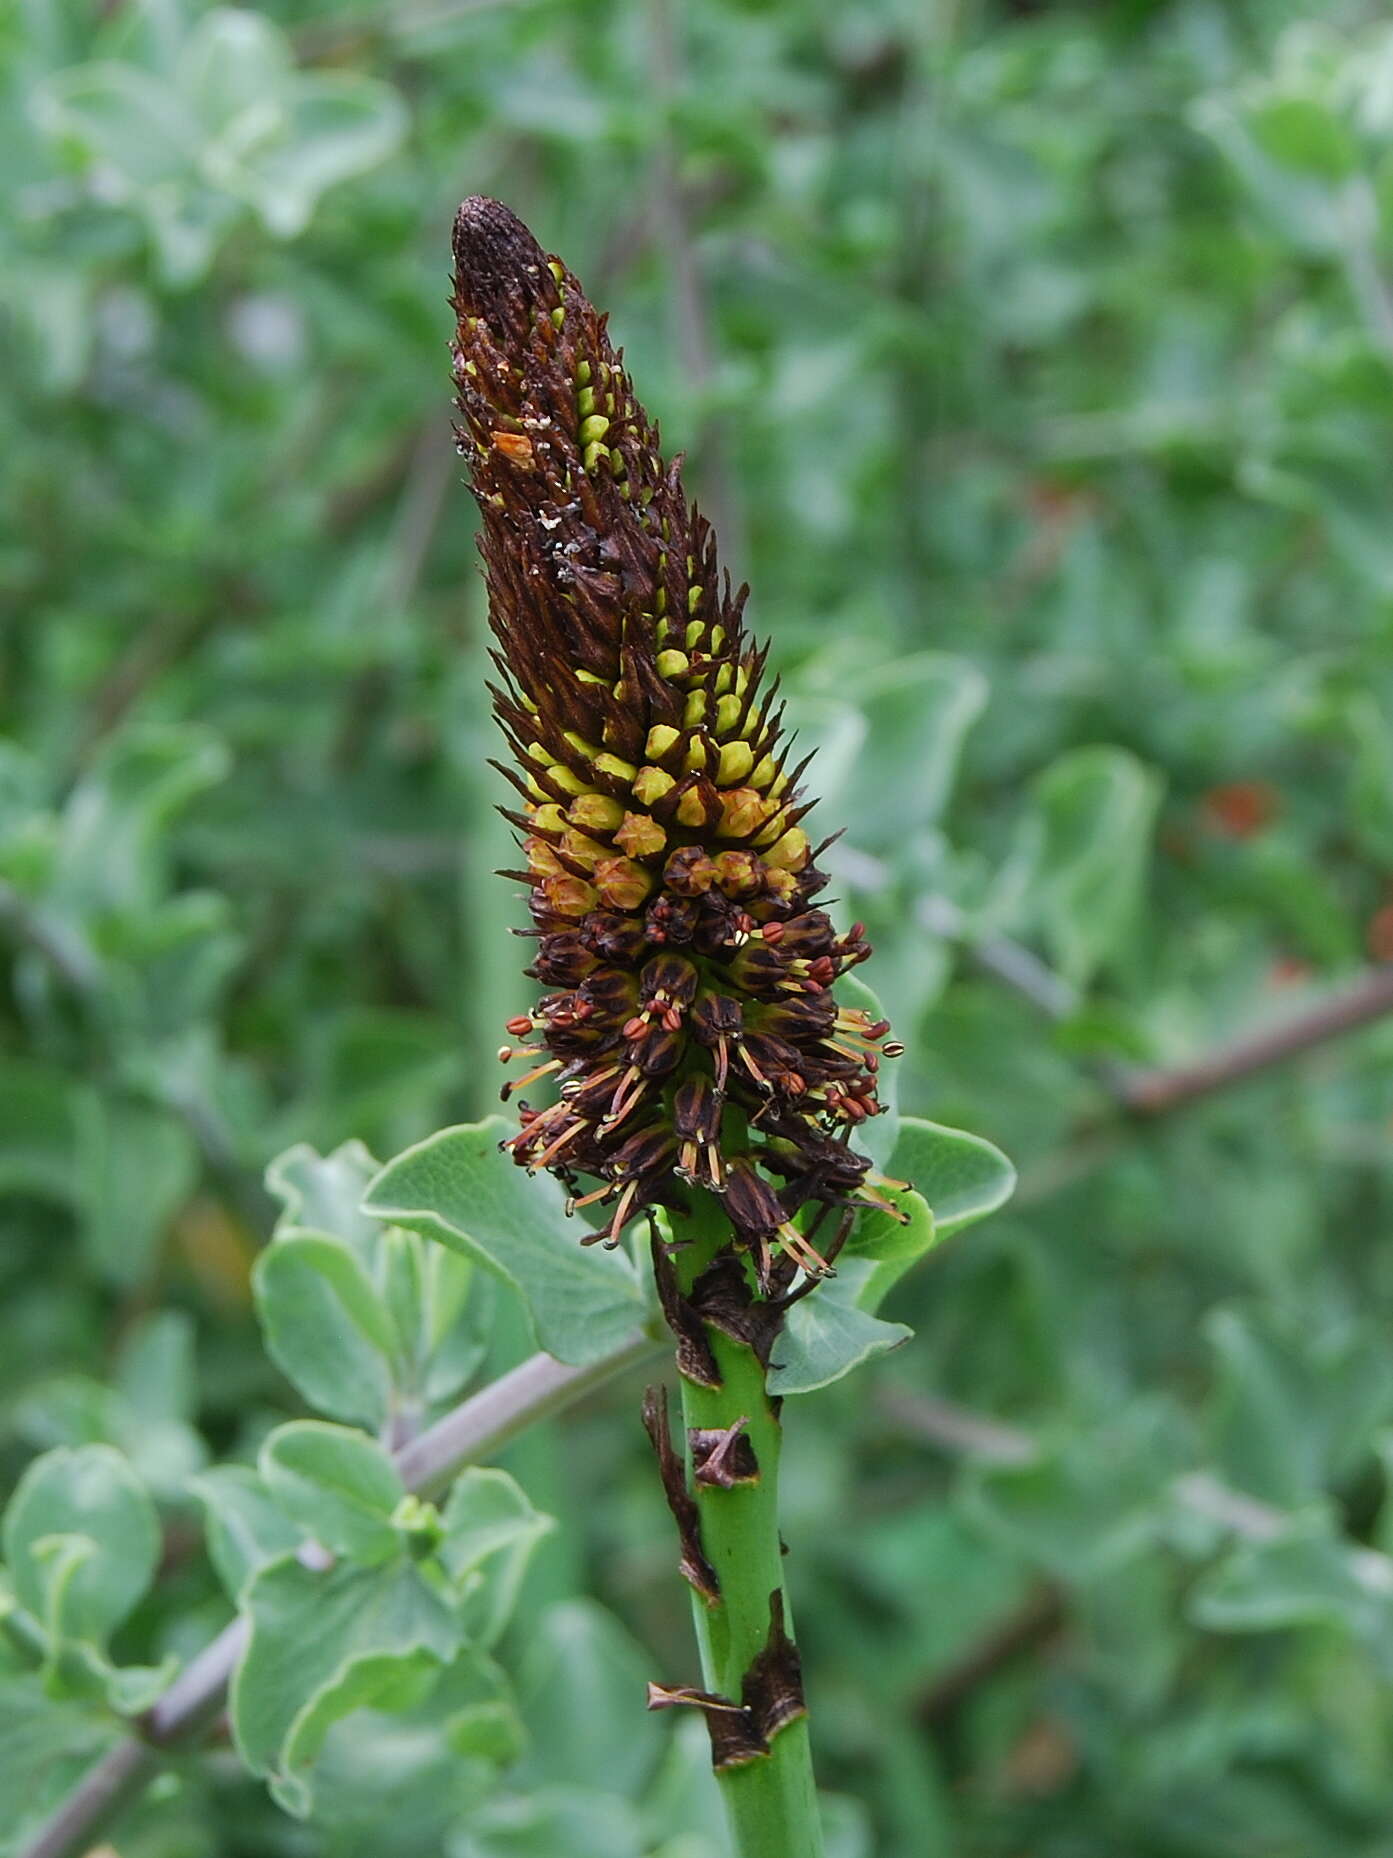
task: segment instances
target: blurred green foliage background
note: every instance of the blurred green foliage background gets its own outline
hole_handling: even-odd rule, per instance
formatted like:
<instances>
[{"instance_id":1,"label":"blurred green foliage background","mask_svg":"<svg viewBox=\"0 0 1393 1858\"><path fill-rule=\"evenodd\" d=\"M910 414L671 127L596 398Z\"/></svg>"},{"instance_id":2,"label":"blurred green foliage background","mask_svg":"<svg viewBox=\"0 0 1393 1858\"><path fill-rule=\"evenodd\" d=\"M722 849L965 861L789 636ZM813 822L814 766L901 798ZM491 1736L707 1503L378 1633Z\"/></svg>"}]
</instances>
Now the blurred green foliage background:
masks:
<instances>
[{"instance_id":1,"label":"blurred green foliage background","mask_svg":"<svg viewBox=\"0 0 1393 1858\"><path fill-rule=\"evenodd\" d=\"M0 18L0 477L7 520L0 542L0 1481L54 1443L113 1440L166 1500L166 1577L131 1629L149 1656L191 1653L224 1619L182 1479L302 1409L259 1342L247 1276L274 1218L261 1171L285 1145L362 1139L381 1157L493 1102L498 1021L527 1003L490 770L481 592L448 416L447 228L463 192L499 193L586 279L719 530L818 762L843 908L872 924L875 983L906 1041L904 1105L1000 1142L1023 1170L1015 1208L944 1249L894 1298L916 1341L791 1413L787 1532L823 1782L840 1795L838 1858L1388 1858L1393 1852L1393 1024L1374 1025L1168 1116L1119 1112L1114 1067L1176 1064L1291 1012L1393 949L1393 30L1374 4L1131 0L1108 6L828 0L433 0L212 10L187 0L19 0ZM719 1856L720 1835L640 1698L642 1676L692 1676L672 1540L626 1384L509 1457L534 1502L561 1518L531 1572L514 1638L531 1665L534 1746L487 1823L440 1817L442 1748L383 1736L334 1770L340 1817L296 1825L224 1756L182 1769L122 1827L121 1858Z\"/></svg>"}]
</instances>

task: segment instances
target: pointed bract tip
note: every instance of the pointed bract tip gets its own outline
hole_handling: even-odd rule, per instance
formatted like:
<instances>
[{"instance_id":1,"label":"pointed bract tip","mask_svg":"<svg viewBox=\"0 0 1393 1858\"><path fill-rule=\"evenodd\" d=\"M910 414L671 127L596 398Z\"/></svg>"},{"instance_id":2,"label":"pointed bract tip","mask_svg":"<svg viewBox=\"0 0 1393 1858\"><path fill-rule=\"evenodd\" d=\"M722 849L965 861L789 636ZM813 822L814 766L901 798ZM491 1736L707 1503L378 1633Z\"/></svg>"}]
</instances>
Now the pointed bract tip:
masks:
<instances>
[{"instance_id":1,"label":"pointed bract tip","mask_svg":"<svg viewBox=\"0 0 1393 1858\"><path fill-rule=\"evenodd\" d=\"M554 296L554 282L543 250L525 223L503 203L486 196L471 196L461 203L454 222L453 243L457 290L463 312L486 316L516 294L530 301Z\"/></svg>"}]
</instances>

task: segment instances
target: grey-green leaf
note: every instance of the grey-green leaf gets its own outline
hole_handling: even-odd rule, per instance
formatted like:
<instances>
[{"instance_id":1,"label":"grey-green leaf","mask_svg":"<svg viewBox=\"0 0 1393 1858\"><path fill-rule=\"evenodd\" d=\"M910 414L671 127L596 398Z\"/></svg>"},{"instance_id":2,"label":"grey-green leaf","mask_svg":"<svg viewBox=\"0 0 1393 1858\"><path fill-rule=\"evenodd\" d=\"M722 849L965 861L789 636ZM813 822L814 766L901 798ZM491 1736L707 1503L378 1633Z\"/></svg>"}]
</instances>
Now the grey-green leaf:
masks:
<instances>
[{"instance_id":1,"label":"grey-green leaf","mask_svg":"<svg viewBox=\"0 0 1393 1858\"><path fill-rule=\"evenodd\" d=\"M252 1281L268 1350L281 1369L314 1408L334 1418L379 1429L391 1408L395 1333L384 1304L357 1253L342 1239L304 1230L280 1235L258 1258Z\"/></svg>"},{"instance_id":2,"label":"grey-green leaf","mask_svg":"<svg viewBox=\"0 0 1393 1858\"><path fill-rule=\"evenodd\" d=\"M278 1799L292 1813L305 1816L314 1804L308 1770L333 1723L357 1709L401 1707L413 1700L433 1673L456 1656L462 1640L452 1613L409 1562L400 1561L370 1570L342 1563L328 1570L311 1570L292 1557L271 1564L252 1580L243 1598L251 1626L249 1644L231 1685L230 1714L236 1744L249 1767L271 1779Z\"/></svg>"},{"instance_id":3,"label":"grey-green leaf","mask_svg":"<svg viewBox=\"0 0 1393 1858\"><path fill-rule=\"evenodd\" d=\"M465 1597L463 1620L471 1641L487 1647L495 1643L510 1617L525 1570L539 1541L554 1527L552 1519L536 1511L511 1476L497 1468L469 1467L456 1480L442 1514L444 1533L439 1550L440 1560Z\"/></svg>"},{"instance_id":4,"label":"grey-green leaf","mask_svg":"<svg viewBox=\"0 0 1393 1858\"><path fill-rule=\"evenodd\" d=\"M859 1298L873 1280L878 1267L872 1259L845 1258L836 1277L820 1285L791 1308L774 1349L768 1383L771 1391L781 1396L813 1391L843 1377L867 1360L902 1345L914 1333L906 1325L882 1321L860 1306Z\"/></svg>"},{"instance_id":5,"label":"grey-green leaf","mask_svg":"<svg viewBox=\"0 0 1393 1858\"><path fill-rule=\"evenodd\" d=\"M907 1117L901 1119L898 1138L888 1171L894 1178L907 1179L932 1211L935 1243L1000 1209L1012 1197L1017 1173L1008 1158L991 1142L979 1136L922 1119Z\"/></svg>"},{"instance_id":6,"label":"grey-green leaf","mask_svg":"<svg viewBox=\"0 0 1393 1858\"><path fill-rule=\"evenodd\" d=\"M277 1237L289 1232L316 1231L342 1240L370 1267L377 1236L377 1223L362 1212L361 1201L365 1188L380 1166L362 1142L348 1140L328 1155L320 1155L308 1143L300 1143L282 1153L266 1169L267 1188L281 1201L284 1210L276 1226Z\"/></svg>"},{"instance_id":7,"label":"grey-green leaf","mask_svg":"<svg viewBox=\"0 0 1393 1858\"><path fill-rule=\"evenodd\" d=\"M267 1439L260 1454L260 1470L268 1490L286 1514L326 1549L368 1566L388 1559L400 1552L401 1541L390 1519L405 1491L387 1452L365 1433L316 1421L299 1421L277 1428Z\"/></svg>"},{"instance_id":8,"label":"grey-green leaf","mask_svg":"<svg viewBox=\"0 0 1393 1858\"><path fill-rule=\"evenodd\" d=\"M640 1326L645 1301L637 1276L625 1254L579 1245L584 1229L566 1220L561 1188L546 1174L530 1178L497 1148L511 1126L497 1116L482 1123L448 1129L405 1151L381 1171L363 1201L367 1211L476 1256L523 1295L539 1345L561 1361L584 1366L614 1351Z\"/></svg>"},{"instance_id":9,"label":"grey-green leaf","mask_svg":"<svg viewBox=\"0 0 1393 1858\"><path fill-rule=\"evenodd\" d=\"M4 1515L3 1550L19 1603L39 1618L48 1610L50 1545L63 1538L87 1541L91 1545L67 1571L62 1613L65 1633L101 1646L145 1593L156 1570L160 1549L159 1527L153 1504L125 1458L110 1446L96 1444L49 1452L35 1461L22 1476Z\"/></svg>"},{"instance_id":10,"label":"grey-green leaf","mask_svg":"<svg viewBox=\"0 0 1393 1858\"><path fill-rule=\"evenodd\" d=\"M304 1539L303 1532L274 1500L261 1476L246 1466L228 1465L214 1467L191 1481L191 1490L204 1506L208 1554L228 1596L235 1602L249 1578L270 1562L294 1551Z\"/></svg>"}]
</instances>

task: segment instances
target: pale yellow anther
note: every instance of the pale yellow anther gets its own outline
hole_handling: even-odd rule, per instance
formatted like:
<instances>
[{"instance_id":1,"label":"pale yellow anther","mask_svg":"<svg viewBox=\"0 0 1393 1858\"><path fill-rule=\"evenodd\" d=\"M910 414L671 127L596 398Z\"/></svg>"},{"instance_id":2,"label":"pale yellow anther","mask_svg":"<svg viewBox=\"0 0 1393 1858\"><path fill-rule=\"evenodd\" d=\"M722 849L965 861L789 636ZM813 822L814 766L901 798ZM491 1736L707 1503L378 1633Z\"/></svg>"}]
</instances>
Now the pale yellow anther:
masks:
<instances>
[{"instance_id":1,"label":"pale yellow anther","mask_svg":"<svg viewBox=\"0 0 1393 1858\"><path fill-rule=\"evenodd\" d=\"M629 857L637 859L653 856L664 849L666 844L666 833L650 816L628 812L615 834L615 840Z\"/></svg>"},{"instance_id":2,"label":"pale yellow anther","mask_svg":"<svg viewBox=\"0 0 1393 1858\"><path fill-rule=\"evenodd\" d=\"M609 856L609 847L572 828L567 830L563 836L561 849L574 860L592 868L600 858Z\"/></svg>"},{"instance_id":3,"label":"pale yellow anther","mask_svg":"<svg viewBox=\"0 0 1393 1858\"><path fill-rule=\"evenodd\" d=\"M534 806L531 810L531 821L538 830L560 832L566 830L566 816L559 805L552 801L545 804Z\"/></svg>"},{"instance_id":4,"label":"pale yellow anther","mask_svg":"<svg viewBox=\"0 0 1393 1858\"><path fill-rule=\"evenodd\" d=\"M703 637L705 630L704 621L694 620L687 625L684 638L685 647L690 651L699 644Z\"/></svg>"},{"instance_id":5,"label":"pale yellow anther","mask_svg":"<svg viewBox=\"0 0 1393 1858\"><path fill-rule=\"evenodd\" d=\"M660 675L669 680L684 676L689 670L689 660L684 652L669 648L659 652L657 659L657 668Z\"/></svg>"},{"instance_id":6,"label":"pale yellow anther","mask_svg":"<svg viewBox=\"0 0 1393 1858\"><path fill-rule=\"evenodd\" d=\"M689 613L695 613L700 604L703 590L698 584L688 588L687 603Z\"/></svg>"},{"instance_id":7,"label":"pale yellow anther","mask_svg":"<svg viewBox=\"0 0 1393 1858\"><path fill-rule=\"evenodd\" d=\"M670 792L677 784L674 776L662 769L654 766L644 766L638 773L633 782L633 793L641 805L650 806Z\"/></svg>"},{"instance_id":8,"label":"pale yellow anther","mask_svg":"<svg viewBox=\"0 0 1393 1858\"><path fill-rule=\"evenodd\" d=\"M726 741L720 748L716 777L717 785L724 787L736 786L744 781L751 771L753 764L753 752L748 742L742 740Z\"/></svg>"},{"instance_id":9,"label":"pale yellow anther","mask_svg":"<svg viewBox=\"0 0 1393 1858\"><path fill-rule=\"evenodd\" d=\"M534 741L527 745L527 755L532 760L545 765L550 763L552 757L550 749L539 741Z\"/></svg>"},{"instance_id":10,"label":"pale yellow anther","mask_svg":"<svg viewBox=\"0 0 1393 1858\"><path fill-rule=\"evenodd\" d=\"M649 730L644 751L651 761L660 761L679 740L681 732L675 727L665 724L656 724Z\"/></svg>"},{"instance_id":11,"label":"pale yellow anther","mask_svg":"<svg viewBox=\"0 0 1393 1858\"><path fill-rule=\"evenodd\" d=\"M610 752L606 751L596 755L594 759L595 770L625 782L632 782L637 772L635 765Z\"/></svg>"},{"instance_id":12,"label":"pale yellow anther","mask_svg":"<svg viewBox=\"0 0 1393 1858\"><path fill-rule=\"evenodd\" d=\"M601 899L612 908L622 910L636 910L650 893L656 881L652 873L632 860L624 857L612 857L601 860L596 866L595 877Z\"/></svg>"},{"instance_id":13,"label":"pale yellow anther","mask_svg":"<svg viewBox=\"0 0 1393 1858\"><path fill-rule=\"evenodd\" d=\"M599 748L575 731L567 730L563 732L563 740L579 753L592 760L599 752Z\"/></svg>"},{"instance_id":14,"label":"pale yellow anther","mask_svg":"<svg viewBox=\"0 0 1393 1858\"><path fill-rule=\"evenodd\" d=\"M707 704L706 692L698 688L689 692L684 705L684 726L690 729L698 726L705 720Z\"/></svg>"},{"instance_id":15,"label":"pale yellow anther","mask_svg":"<svg viewBox=\"0 0 1393 1858\"><path fill-rule=\"evenodd\" d=\"M589 830L612 830L620 824L624 816L624 808L619 800L597 793L588 793L580 796L569 805L566 811L566 817L573 825Z\"/></svg>"},{"instance_id":16,"label":"pale yellow anther","mask_svg":"<svg viewBox=\"0 0 1393 1858\"><path fill-rule=\"evenodd\" d=\"M703 772L708 764L708 748L705 738L697 734L689 741L684 758L684 765L689 772Z\"/></svg>"},{"instance_id":17,"label":"pale yellow anther","mask_svg":"<svg viewBox=\"0 0 1393 1858\"><path fill-rule=\"evenodd\" d=\"M792 827L786 831L764 855L764 863L776 869L784 869L795 872L801 871L807 863L810 852L810 844L806 833L800 827Z\"/></svg>"},{"instance_id":18,"label":"pale yellow anther","mask_svg":"<svg viewBox=\"0 0 1393 1858\"><path fill-rule=\"evenodd\" d=\"M722 817L716 828L718 837L745 838L754 832L766 815L764 797L749 786L730 789L721 793Z\"/></svg>"},{"instance_id":19,"label":"pale yellow anther","mask_svg":"<svg viewBox=\"0 0 1393 1858\"><path fill-rule=\"evenodd\" d=\"M582 420L579 429L579 437L582 444L587 445L604 439L609 429L610 421L604 414L592 414Z\"/></svg>"},{"instance_id":20,"label":"pale yellow anther","mask_svg":"<svg viewBox=\"0 0 1393 1858\"><path fill-rule=\"evenodd\" d=\"M705 808L699 790L695 788L688 790L682 797L678 804L677 815L679 822L691 829L701 828L706 824Z\"/></svg>"},{"instance_id":21,"label":"pale yellow anther","mask_svg":"<svg viewBox=\"0 0 1393 1858\"><path fill-rule=\"evenodd\" d=\"M730 693L719 697L716 710L716 730L718 735L723 737L732 734L740 720L743 709L743 699Z\"/></svg>"},{"instance_id":22,"label":"pale yellow anther","mask_svg":"<svg viewBox=\"0 0 1393 1858\"><path fill-rule=\"evenodd\" d=\"M555 763L547 770L554 784L569 794L576 795L591 791L587 783L564 764Z\"/></svg>"},{"instance_id":23,"label":"pale yellow anther","mask_svg":"<svg viewBox=\"0 0 1393 1858\"><path fill-rule=\"evenodd\" d=\"M537 878L562 874L564 868L550 845L542 839L531 837L525 841L524 849L526 853L529 872Z\"/></svg>"},{"instance_id":24,"label":"pale yellow anther","mask_svg":"<svg viewBox=\"0 0 1393 1858\"><path fill-rule=\"evenodd\" d=\"M716 675L714 689L721 694L730 692L734 677L733 667L728 662L720 665Z\"/></svg>"},{"instance_id":25,"label":"pale yellow anther","mask_svg":"<svg viewBox=\"0 0 1393 1858\"><path fill-rule=\"evenodd\" d=\"M777 773L777 763L772 755L766 754L757 763L751 773L750 785L762 790L769 788Z\"/></svg>"}]
</instances>

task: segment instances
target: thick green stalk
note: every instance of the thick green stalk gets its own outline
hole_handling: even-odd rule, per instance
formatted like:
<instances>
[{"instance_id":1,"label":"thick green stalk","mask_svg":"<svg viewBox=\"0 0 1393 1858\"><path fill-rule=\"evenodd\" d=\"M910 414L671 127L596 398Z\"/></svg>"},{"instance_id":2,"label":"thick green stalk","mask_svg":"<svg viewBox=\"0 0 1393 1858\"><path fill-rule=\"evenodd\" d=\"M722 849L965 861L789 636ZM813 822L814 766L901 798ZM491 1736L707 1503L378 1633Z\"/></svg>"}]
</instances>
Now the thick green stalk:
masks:
<instances>
[{"instance_id":1,"label":"thick green stalk","mask_svg":"<svg viewBox=\"0 0 1393 1858\"><path fill-rule=\"evenodd\" d=\"M771 1600L778 1596L784 1628L792 1638L792 1619L784 1589L783 1551L778 1526L778 1476L782 1426L765 1386L765 1371L753 1349L708 1325L705 1332L722 1384L714 1389L682 1377L682 1410L689 1441L692 1431L725 1432L739 1421L758 1468L757 1478L725 1487L691 1478L700 1520L700 1550L719 1581L719 1598L710 1602L698 1591L693 1592L693 1610L707 1691L738 1702L753 1667L771 1642ZM798 1716L769 1737L769 1753L716 1770L737 1858L822 1858L823 1849L806 1716ZM677 1227L690 1242L677 1258L679 1285L685 1295L729 1237L729 1229L719 1217L710 1224L693 1219Z\"/></svg>"}]
</instances>

